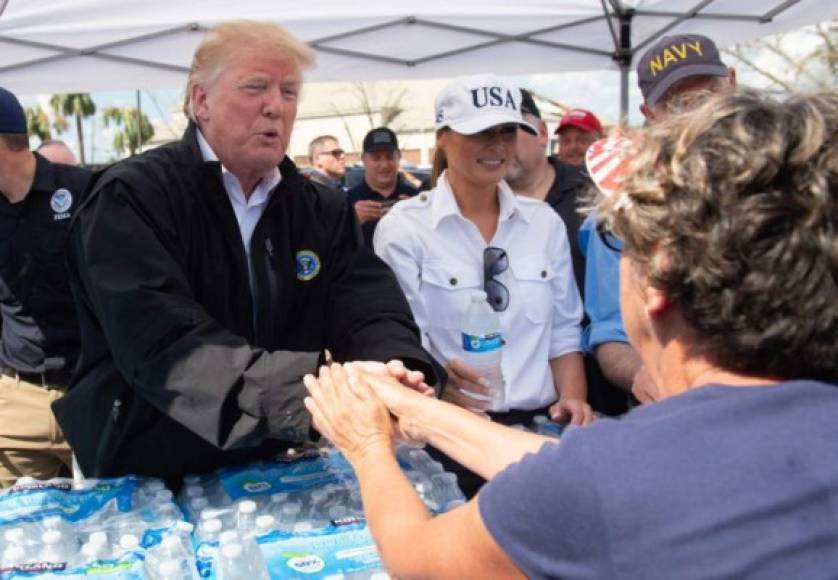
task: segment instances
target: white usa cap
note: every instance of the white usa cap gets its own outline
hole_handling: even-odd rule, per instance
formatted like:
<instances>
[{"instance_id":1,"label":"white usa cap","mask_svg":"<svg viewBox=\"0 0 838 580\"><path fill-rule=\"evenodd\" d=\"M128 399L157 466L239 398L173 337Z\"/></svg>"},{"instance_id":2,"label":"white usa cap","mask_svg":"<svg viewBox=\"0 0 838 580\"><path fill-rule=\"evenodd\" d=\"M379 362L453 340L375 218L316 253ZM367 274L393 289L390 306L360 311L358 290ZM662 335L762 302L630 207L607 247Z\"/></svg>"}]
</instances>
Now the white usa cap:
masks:
<instances>
[{"instance_id":1,"label":"white usa cap","mask_svg":"<svg viewBox=\"0 0 838 580\"><path fill-rule=\"evenodd\" d=\"M504 81L495 75L484 74L456 78L447 84L436 97L434 105L435 113L435 126L437 130L447 127L460 134L472 135L494 126L511 123L517 124L524 130L534 135L539 132L523 119L520 108L522 96L519 88Z\"/></svg>"}]
</instances>

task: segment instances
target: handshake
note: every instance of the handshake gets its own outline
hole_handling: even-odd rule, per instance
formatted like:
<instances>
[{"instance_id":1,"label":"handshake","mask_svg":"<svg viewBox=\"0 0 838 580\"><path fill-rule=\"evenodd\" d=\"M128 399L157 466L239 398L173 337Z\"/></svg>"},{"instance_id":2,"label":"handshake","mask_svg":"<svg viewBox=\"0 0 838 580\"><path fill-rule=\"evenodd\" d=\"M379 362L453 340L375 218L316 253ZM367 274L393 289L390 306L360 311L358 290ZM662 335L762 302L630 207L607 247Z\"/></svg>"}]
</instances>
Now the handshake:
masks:
<instances>
[{"instance_id":1,"label":"handshake","mask_svg":"<svg viewBox=\"0 0 838 580\"><path fill-rule=\"evenodd\" d=\"M317 376L307 374L303 380L309 394L303 402L311 415L314 427L339 448L354 466L370 451L384 445L391 449L395 438L400 438L412 443L425 443L419 419L436 401L433 390L425 383L424 373L408 370L400 360L386 363L374 362L355 362L322 366Z\"/></svg>"}]
</instances>

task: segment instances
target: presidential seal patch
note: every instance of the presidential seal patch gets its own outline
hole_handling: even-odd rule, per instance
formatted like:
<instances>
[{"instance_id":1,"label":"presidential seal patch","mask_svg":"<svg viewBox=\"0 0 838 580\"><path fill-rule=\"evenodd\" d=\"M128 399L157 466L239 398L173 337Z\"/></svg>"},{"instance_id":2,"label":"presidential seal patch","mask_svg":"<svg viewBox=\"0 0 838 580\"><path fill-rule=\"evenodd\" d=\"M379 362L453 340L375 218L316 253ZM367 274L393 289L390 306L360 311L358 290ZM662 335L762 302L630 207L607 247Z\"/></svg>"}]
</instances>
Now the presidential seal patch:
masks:
<instances>
[{"instance_id":1,"label":"presidential seal patch","mask_svg":"<svg viewBox=\"0 0 838 580\"><path fill-rule=\"evenodd\" d=\"M296 253L296 273L298 280L305 281L311 280L319 274L321 266L320 258L315 252L308 250L303 250Z\"/></svg>"},{"instance_id":2,"label":"presidential seal patch","mask_svg":"<svg viewBox=\"0 0 838 580\"><path fill-rule=\"evenodd\" d=\"M55 191L52 195L50 201L50 207L55 213L54 220L66 219L70 217L69 211L72 206L73 198L71 192L64 188L62 188Z\"/></svg>"}]
</instances>

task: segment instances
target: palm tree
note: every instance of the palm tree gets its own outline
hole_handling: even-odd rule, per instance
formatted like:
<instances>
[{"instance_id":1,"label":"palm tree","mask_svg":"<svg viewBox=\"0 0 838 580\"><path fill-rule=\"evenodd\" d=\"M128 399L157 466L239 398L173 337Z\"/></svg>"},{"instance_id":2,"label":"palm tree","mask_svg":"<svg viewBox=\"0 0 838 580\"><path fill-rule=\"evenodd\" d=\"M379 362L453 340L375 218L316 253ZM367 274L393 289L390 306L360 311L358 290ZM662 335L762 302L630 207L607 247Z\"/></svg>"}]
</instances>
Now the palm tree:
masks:
<instances>
[{"instance_id":1,"label":"palm tree","mask_svg":"<svg viewBox=\"0 0 838 580\"><path fill-rule=\"evenodd\" d=\"M68 130L68 124L65 118L58 114L52 123L48 115L39 104L25 109L25 113L27 124L27 130L29 135L36 136L42 141L51 139L53 130L59 133Z\"/></svg>"},{"instance_id":2,"label":"palm tree","mask_svg":"<svg viewBox=\"0 0 838 580\"><path fill-rule=\"evenodd\" d=\"M146 114L141 113L138 120L138 110L134 108L126 108L108 107L103 112L103 118L106 128L112 123L118 127L123 127L114 135L113 148L120 154L127 150L132 157L140 149L141 145L149 141L154 135L154 129Z\"/></svg>"},{"instance_id":3,"label":"palm tree","mask_svg":"<svg viewBox=\"0 0 838 580\"><path fill-rule=\"evenodd\" d=\"M50 105L58 116L74 116L75 120L79 150L79 158L82 165L85 165L85 151L83 139L82 120L92 116L96 113L96 106L89 94L85 93L76 93L72 94L59 94L53 95L50 99Z\"/></svg>"}]
</instances>

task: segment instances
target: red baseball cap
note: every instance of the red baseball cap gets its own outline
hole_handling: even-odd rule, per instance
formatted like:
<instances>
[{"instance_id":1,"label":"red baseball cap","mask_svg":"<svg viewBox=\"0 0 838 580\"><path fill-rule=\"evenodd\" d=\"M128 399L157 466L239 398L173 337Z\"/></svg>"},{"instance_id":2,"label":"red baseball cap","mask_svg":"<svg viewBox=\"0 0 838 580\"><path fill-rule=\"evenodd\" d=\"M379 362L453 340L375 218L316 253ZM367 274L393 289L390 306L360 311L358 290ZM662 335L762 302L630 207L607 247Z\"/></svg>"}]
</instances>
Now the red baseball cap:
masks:
<instances>
[{"instance_id":1,"label":"red baseball cap","mask_svg":"<svg viewBox=\"0 0 838 580\"><path fill-rule=\"evenodd\" d=\"M573 109L565 114L562 118L555 132L557 135L564 127L571 126L576 127L587 132L595 132L601 135L605 134L598 118L590 111L582 109Z\"/></svg>"}]
</instances>

